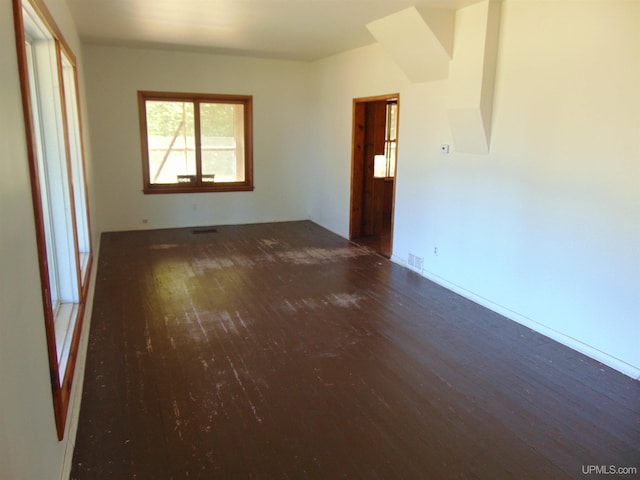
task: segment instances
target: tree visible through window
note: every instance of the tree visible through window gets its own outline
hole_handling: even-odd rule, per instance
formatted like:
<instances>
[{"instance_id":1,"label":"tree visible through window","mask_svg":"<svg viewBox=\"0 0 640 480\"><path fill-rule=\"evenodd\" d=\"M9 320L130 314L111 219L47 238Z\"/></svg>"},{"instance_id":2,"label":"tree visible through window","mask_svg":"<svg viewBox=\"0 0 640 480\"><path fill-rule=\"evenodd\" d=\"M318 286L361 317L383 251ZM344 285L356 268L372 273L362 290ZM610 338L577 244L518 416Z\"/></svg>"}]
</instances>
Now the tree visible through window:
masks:
<instances>
[{"instance_id":1,"label":"tree visible through window","mask_svg":"<svg viewBox=\"0 0 640 480\"><path fill-rule=\"evenodd\" d=\"M248 96L188 94L155 92L139 92L139 100L143 156L144 188L145 193L167 193L203 191L253 190L251 143L252 98Z\"/></svg>"}]
</instances>

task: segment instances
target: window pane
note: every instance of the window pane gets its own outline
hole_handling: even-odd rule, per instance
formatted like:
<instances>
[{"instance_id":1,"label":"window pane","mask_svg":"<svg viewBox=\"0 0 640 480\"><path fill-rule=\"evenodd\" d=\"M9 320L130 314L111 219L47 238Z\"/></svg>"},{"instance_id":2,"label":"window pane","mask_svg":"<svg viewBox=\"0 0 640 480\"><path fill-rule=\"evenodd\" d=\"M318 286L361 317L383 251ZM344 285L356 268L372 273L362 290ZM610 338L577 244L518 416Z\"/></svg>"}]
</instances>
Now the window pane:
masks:
<instances>
[{"instance_id":1,"label":"window pane","mask_svg":"<svg viewBox=\"0 0 640 480\"><path fill-rule=\"evenodd\" d=\"M397 107L398 107L397 103L391 103L387 105L388 109L388 140L397 140Z\"/></svg>"},{"instance_id":2,"label":"window pane","mask_svg":"<svg viewBox=\"0 0 640 480\"><path fill-rule=\"evenodd\" d=\"M244 167L244 112L243 105L224 103L201 103L200 110L201 152L203 182L241 182L245 180Z\"/></svg>"},{"instance_id":3,"label":"window pane","mask_svg":"<svg viewBox=\"0 0 640 480\"><path fill-rule=\"evenodd\" d=\"M49 297L53 311L57 309L60 302L59 295L57 265L56 260L55 247L53 243L53 227L52 222L53 216L48 197L46 194L46 178L44 175L45 169L42 162L44 155L44 144L40 112L38 108L38 93L36 85L35 70L35 64L33 48L30 42L25 42L25 49L28 66L28 78L30 93L32 101L31 112L34 128L34 144L36 151L36 156L38 163L39 183L42 191L41 202L41 206L43 213L43 226L46 240L45 244L48 263Z\"/></svg>"},{"instance_id":4,"label":"window pane","mask_svg":"<svg viewBox=\"0 0 640 480\"><path fill-rule=\"evenodd\" d=\"M82 278L86 279L91 248L90 243L88 211L85 183L84 167L77 94L76 89L76 71L66 54L62 52L61 56L62 64L62 76L65 102L70 161L74 198L76 221L76 229Z\"/></svg>"},{"instance_id":5,"label":"window pane","mask_svg":"<svg viewBox=\"0 0 640 480\"><path fill-rule=\"evenodd\" d=\"M391 177L395 177L395 171L397 155L397 145L396 141L388 144L389 152L388 157L388 174L387 176Z\"/></svg>"},{"instance_id":6,"label":"window pane","mask_svg":"<svg viewBox=\"0 0 640 480\"><path fill-rule=\"evenodd\" d=\"M50 297L54 314L61 303L77 303L79 299L79 290L77 274L76 253L73 232L74 224L70 213L73 207L65 147L63 113L61 109L61 93L59 88L56 65L57 57L55 42L49 38L28 41L25 46L27 54L29 87L31 96L31 108L36 144L38 181L45 234L45 243L49 268ZM27 31L34 38L40 31L28 24Z\"/></svg>"},{"instance_id":7,"label":"window pane","mask_svg":"<svg viewBox=\"0 0 640 480\"><path fill-rule=\"evenodd\" d=\"M146 112L150 183L157 184L194 183L196 179L195 133L194 122L194 104L190 102L168 101L146 101Z\"/></svg>"},{"instance_id":8,"label":"window pane","mask_svg":"<svg viewBox=\"0 0 640 480\"><path fill-rule=\"evenodd\" d=\"M395 167L397 156L397 137L398 107L397 102L393 101L387 103L387 110L385 144L386 170L386 177L395 177Z\"/></svg>"}]
</instances>

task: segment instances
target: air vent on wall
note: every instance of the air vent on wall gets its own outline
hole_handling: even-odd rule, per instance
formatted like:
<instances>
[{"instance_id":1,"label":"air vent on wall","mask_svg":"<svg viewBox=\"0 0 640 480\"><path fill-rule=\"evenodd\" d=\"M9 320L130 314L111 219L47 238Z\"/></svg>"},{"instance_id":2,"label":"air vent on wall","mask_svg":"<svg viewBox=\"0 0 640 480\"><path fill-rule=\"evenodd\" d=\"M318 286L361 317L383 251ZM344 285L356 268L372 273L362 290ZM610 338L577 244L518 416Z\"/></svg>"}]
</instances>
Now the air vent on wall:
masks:
<instances>
[{"instance_id":1,"label":"air vent on wall","mask_svg":"<svg viewBox=\"0 0 640 480\"><path fill-rule=\"evenodd\" d=\"M422 272L423 268L424 259L415 255L411 253L409 253L408 258L408 265L414 269L420 272Z\"/></svg>"}]
</instances>

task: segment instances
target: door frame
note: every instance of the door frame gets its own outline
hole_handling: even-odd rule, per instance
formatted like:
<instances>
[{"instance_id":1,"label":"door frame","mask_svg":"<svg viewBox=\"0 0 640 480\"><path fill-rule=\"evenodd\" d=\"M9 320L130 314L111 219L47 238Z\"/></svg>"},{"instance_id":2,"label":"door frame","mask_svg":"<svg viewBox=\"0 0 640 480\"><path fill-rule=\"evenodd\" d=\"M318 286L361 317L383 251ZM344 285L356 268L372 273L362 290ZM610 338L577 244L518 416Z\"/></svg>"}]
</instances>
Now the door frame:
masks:
<instances>
[{"instance_id":1,"label":"door frame","mask_svg":"<svg viewBox=\"0 0 640 480\"><path fill-rule=\"evenodd\" d=\"M399 125L400 105L400 93L390 94L356 98L353 99L352 116L352 141L351 174L350 212L349 229L349 239L353 239L359 237L362 229L362 201L364 186L364 168L356 168L365 162L365 147L364 143L366 128L366 103L384 100L396 100L398 105L398 117L397 121ZM395 211L395 199L397 183L397 158L396 165L392 199L390 250L392 252L393 240L393 230ZM398 141L399 133L399 126L395 136Z\"/></svg>"}]
</instances>

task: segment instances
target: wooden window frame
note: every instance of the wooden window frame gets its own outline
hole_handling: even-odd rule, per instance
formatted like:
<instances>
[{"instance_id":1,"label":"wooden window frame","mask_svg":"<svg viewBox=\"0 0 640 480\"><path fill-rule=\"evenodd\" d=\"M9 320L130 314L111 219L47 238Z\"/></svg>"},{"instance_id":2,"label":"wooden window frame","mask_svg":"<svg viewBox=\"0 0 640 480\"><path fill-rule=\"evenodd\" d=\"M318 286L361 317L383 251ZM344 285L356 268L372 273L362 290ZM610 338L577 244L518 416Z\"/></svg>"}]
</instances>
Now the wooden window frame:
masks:
<instances>
[{"instance_id":1,"label":"wooden window frame","mask_svg":"<svg viewBox=\"0 0 640 480\"><path fill-rule=\"evenodd\" d=\"M253 96L245 95L211 94L149 91L138 91L138 102L140 129L144 194L187 193L254 191L253 174L253 133L252 129L253 119ZM160 184L151 182L150 173L146 110L146 101L165 101L192 102L195 108L196 170L195 181L191 183L182 183ZM244 105L244 181L232 182L202 182L199 106L202 103L223 103Z\"/></svg>"},{"instance_id":2,"label":"wooden window frame","mask_svg":"<svg viewBox=\"0 0 640 480\"><path fill-rule=\"evenodd\" d=\"M64 435L90 280L93 258L84 155L82 120L80 112L76 58L42 0L13 0L13 8L18 68L20 80L35 226L45 328L57 439L62 440ZM46 37L55 49L55 75L50 77L59 90L59 96L47 97L56 112L56 124L62 129L60 149L60 156L53 159L67 175L60 180L65 184L65 202L70 208L63 213L59 207L54 210L44 204L49 186L42 184L43 173L40 165L49 161L49 154L39 151L41 126L36 123L39 118L38 99L33 98L30 77L30 62L27 51L28 38L22 11L28 7L46 33ZM54 304L62 299L52 297L52 278L56 278L55 268L50 261L52 237L44 223L61 218L70 223L69 232L64 248L71 248L71 254L65 267L75 272L67 280L74 283L78 295L73 301L66 300L62 308L57 308ZM56 322L62 317L68 317L63 332L56 330ZM67 98L66 86L72 86L75 98ZM64 333L64 342L58 343L55 333ZM72 68L71 79L65 76L64 68ZM84 248L80 248L79 239L81 233ZM76 210L76 204L82 204L80 210ZM70 122L70 115L74 115L74 119ZM52 119L48 115L45 123ZM80 212L82 219L76 218ZM68 112L71 105L74 111Z\"/></svg>"}]
</instances>

